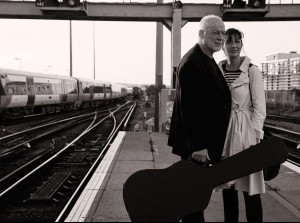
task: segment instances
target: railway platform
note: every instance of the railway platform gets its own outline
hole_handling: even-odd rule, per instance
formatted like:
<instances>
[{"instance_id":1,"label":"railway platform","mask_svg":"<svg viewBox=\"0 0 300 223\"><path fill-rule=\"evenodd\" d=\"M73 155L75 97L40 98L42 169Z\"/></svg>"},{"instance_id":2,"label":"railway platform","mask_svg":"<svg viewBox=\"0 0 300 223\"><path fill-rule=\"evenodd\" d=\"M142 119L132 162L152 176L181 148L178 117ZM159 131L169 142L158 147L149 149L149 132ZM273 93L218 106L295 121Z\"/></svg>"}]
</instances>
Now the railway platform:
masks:
<instances>
[{"instance_id":1,"label":"railway platform","mask_svg":"<svg viewBox=\"0 0 300 223\"><path fill-rule=\"evenodd\" d=\"M65 221L72 222L131 222L123 201L123 185L127 178L133 173L141 169L156 168L158 169L167 167L178 161L179 157L172 154L171 149L167 144L167 135L163 133L133 132L120 132L112 144L110 152L105 156L104 161L99 166L96 172L71 211ZM275 179L266 183L267 191L262 197L264 222L300 222L300 177L299 170L294 170L288 167L285 162L281 168L280 173ZM221 192L213 192L210 202L205 212L205 217L207 222L223 222L223 205ZM240 221L246 222L244 202L242 194L239 195Z\"/></svg>"}]
</instances>

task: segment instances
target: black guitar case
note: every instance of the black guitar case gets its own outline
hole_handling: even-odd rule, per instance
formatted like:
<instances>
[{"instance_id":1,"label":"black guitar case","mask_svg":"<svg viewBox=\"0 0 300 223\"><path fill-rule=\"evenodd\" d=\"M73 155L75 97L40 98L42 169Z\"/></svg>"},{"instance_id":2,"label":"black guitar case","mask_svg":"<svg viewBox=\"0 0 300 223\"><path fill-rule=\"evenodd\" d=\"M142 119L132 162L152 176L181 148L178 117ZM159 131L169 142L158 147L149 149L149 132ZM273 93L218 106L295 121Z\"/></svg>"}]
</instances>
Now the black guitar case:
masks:
<instances>
[{"instance_id":1,"label":"black guitar case","mask_svg":"<svg viewBox=\"0 0 300 223\"><path fill-rule=\"evenodd\" d=\"M288 155L285 145L281 139L277 138L269 138L256 145L251 147L208 168L201 167L195 163L183 160L176 163L165 169L147 169L138 171L133 174L126 180L123 190L123 199L128 213L131 220L143 222L148 221L154 222L161 221L165 222L169 221L173 222L178 221L185 215L206 209L209 203L213 189L219 185L261 170L264 168L286 161Z\"/></svg>"}]
</instances>

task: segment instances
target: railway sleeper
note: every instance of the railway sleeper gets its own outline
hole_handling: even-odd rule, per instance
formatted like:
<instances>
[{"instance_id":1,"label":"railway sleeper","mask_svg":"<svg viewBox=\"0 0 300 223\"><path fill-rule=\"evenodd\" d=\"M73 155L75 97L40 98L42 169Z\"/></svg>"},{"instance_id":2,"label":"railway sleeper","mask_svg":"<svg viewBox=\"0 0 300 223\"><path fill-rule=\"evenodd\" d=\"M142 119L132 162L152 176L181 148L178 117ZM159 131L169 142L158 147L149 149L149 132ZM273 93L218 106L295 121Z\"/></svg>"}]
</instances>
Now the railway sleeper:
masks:
<instances>
[{"instance_id":1,"label":"railway sleeper","mask_svg":"<svg viewBox=\"0 0 300 223\"><path fill-rule=\"evenodd\" d=\"M73 155L73 156L69 158L67 162L70 163L80 163L84 162L84 161L87 157L89 153L87 152L79 152Z\"/></svg>"},{"instance_id":2,"label":"railway sleeper","mask_svg":"<svg viewBox=\"0 0 300 223\"><path fill-rule=\"evenodd\" d=\"M27 201L56 201L58 200L54 197L57 193L59 196L63 196L63 194L60 190L61 188L68 189L68 188L65 184L69 183L68 184L72 183L72 181L68 179L71 177L71 172L56 172L53 176L40 187L37 192L32 195Z\"/></svg>"}]
</instances>

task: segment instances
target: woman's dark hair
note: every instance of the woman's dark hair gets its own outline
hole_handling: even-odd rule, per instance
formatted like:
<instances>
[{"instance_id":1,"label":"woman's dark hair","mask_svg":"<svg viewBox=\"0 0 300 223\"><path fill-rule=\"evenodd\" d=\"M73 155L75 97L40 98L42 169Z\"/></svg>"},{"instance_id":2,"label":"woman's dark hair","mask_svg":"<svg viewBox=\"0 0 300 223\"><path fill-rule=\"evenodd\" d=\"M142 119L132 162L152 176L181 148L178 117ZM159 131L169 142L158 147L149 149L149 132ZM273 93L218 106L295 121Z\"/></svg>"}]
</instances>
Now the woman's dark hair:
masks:
<instances>
[{"instance_id":1,"label":"woman's dark hair","mask_svg":"<svg viewBox=\"0 0 300 223\"><path fill-rule=\"evenodd\" d=\"M244 34L240 31L236 29L232 28L228 29L227 29L225 33L226 40L227 39L230 43L232 40L233 35L236 39L241 39L241 41L244 36Z\"/></svg>"}]
</instances>

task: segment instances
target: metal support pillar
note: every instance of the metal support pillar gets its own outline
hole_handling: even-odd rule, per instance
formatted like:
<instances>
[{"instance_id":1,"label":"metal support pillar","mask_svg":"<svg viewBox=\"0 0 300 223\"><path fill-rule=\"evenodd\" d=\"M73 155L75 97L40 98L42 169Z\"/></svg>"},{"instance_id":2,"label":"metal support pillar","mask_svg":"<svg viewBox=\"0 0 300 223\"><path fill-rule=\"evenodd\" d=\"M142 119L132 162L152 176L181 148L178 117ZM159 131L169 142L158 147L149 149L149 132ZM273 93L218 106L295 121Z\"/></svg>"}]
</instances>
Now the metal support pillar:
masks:
<instances>
[{"instance_id":1,"label":"metal support pillar","mask_svg":"<svg viewBox=\"0 0 300 223\"><path fill-rule=\"evenodd\" d=\"M96 56L95 53L96 53L95 46L95 21L93 21L93 68L94 76L94 80L96 80L96 66L95 62L96 64L95 57Z\"/></svg>"},{"instance_id":2,"label":"metal support pillar","mask_svg":"<svg viewBox=\"0 0 300 223\"><path fill-rule=\"evenodd\" d=\"M160 106L159 99L160 89L162 88L163 82L163 25L161 22L157 22L156 29L156 70L155 87L156 91L155 92L155 107L154 126L154 130L155 132L159 132L159 110ZM157 3L163 3L163 0L158 0Z\"/></svg>"},{"instance_id":3,"label":"metal support pillar","mask_svg":"<svg viewBox=\"0 0 300 223\"><path fill-rule=\"evenodd\" d=\"M181 37L182 17L182 5L180 4L175 5L176 1L174 4L173 13L173 19L171 33L171 61L172 65L171 84L171 88L175 88L176 80L176 74L181 58Z\"/></svg>"}]
</instances>

